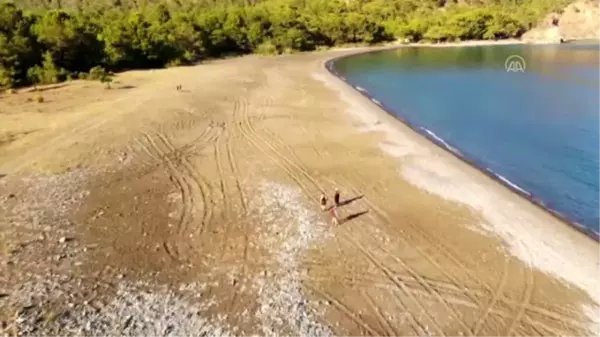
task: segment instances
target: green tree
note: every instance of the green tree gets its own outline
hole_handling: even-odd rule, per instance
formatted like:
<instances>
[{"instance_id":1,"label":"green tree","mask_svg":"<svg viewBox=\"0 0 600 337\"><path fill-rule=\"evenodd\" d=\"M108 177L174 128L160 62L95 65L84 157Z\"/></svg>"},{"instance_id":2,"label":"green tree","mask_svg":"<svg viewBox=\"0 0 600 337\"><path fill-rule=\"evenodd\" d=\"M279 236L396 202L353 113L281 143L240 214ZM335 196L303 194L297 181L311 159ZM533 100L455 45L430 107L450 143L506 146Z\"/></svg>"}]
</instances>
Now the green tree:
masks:
<instances>
[{"instance_id":1,"label":"green tree","mask_svg":"<svg viewBox=\"0 0 600 337\"><path fill-rule=\"evenodd\" d=\"M33 20L31 17L25 16L21 10L11 3L0 3L0 87L7 88L27 84L27 69L39 62L41 57L38 43L30 30Z\"/></svg>"},{"instance_id":2,"label":"green tree","mask_svg":"<svg viewBox=\"0 0 600 337\"><path fill-rule=\"evenodd\" d=\"M570 0L368 0L63 0L59 1L19 0L16 4L0 2L0 87L5 88L38 83L52 83L87 72L98 66L111 71L160 67L190 63L204 59L253 52L270 54L298 51L306 51L346 44L374 44L398 38L415 42L423 40L444 41L479 39L500 39L520 36L548 13L564 7Z\"/></svg>"},{"instance_id":3,"label":"green tree","mask_svg":"<svg viewBox=\"0 0 600 337\"><path fill-rule=\"evenodd\" d=\"M43 47L51 56L55 64L60 68L67 69L71 72L76 72L87 71L92 67L102 62L103 56L103 46L98 40L96 36L100 28L89 22L82 22L83 18L78 18L67 13L61 10L51 10L38 20L33 27L33 29L37 36L38 41L42 43Z\"/></svg>"}]
</instances>

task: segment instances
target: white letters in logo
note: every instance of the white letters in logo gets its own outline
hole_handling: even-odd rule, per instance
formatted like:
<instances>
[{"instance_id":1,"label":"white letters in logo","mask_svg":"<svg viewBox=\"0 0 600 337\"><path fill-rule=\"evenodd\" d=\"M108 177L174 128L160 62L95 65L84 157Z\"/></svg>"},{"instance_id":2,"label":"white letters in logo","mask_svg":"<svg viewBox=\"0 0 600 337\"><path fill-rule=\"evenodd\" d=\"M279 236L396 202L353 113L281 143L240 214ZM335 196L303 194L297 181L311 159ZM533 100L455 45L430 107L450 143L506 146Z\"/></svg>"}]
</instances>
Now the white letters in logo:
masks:
<instances>
[{"instance_id":1,"label":"white letters in logo","mask_svg":"<svg viewBox=\"0 0 600 337\"><path fill-rule=\"evenodd\" d=\"M518 55L510 55L505 61L505 68L507 72L525 72L526 67L526 63L523 57L522 57Z\"/></svg>"}]
</instances>

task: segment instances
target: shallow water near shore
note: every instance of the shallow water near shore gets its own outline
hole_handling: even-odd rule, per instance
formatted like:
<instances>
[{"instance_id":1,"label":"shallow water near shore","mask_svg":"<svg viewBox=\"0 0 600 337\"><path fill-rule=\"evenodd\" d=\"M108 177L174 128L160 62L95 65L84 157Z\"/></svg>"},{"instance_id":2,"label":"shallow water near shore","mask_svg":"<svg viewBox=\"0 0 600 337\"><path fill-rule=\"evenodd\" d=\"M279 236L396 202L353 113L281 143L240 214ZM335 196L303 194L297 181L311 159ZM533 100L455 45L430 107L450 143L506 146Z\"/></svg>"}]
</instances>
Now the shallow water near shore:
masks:
<instances>
[{"instance_id":1,"label":"shallow water near shore","mask_svg":"<svg viewBox=\"0 0 600 337\"><path fill-rule=\"evenodd\" d=\"M568 44L559 45L520 45L449 48L410 47L353 56L338 60L335 64L336 71L361 90L365 90L395 114L447 148L471 160L507 184L527 195L532 195L547 207L560 213L572 221L580 223L595 232L599 231L599 113L598 44ZM523 71L506 71L506 59L514 55L521 57Z\"/></svg>"}]
</instances>

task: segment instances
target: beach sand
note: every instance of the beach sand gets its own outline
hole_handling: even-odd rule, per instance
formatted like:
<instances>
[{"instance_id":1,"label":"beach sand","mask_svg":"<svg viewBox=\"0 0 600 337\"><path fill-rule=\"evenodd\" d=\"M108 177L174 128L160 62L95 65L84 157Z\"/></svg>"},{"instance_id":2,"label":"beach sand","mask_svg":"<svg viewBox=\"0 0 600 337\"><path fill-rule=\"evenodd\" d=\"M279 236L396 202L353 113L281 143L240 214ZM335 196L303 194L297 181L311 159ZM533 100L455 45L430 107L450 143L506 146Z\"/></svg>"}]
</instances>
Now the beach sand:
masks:
<instances>
[{"instance_id":1,"label":"beach sand","mask_svg":"<svg viewBox=\"0 0 600 337\"><path fill-rule=\"evenodd\" d=\"M213 335L594 335L599 334L598 244L410 130L325 69L327 59L366 49L351 49L273 57L252 56L209 62L199 66L121 73L110 91L98 83L81 81L0 97L0 261L5 272L0 273L0 317L7 332L196 335L200 330ZM335 187L341 191L340 226L331 227L329 213L320 210L319 195L325 192L331 201Z\"/></svg>"}]
</instances>

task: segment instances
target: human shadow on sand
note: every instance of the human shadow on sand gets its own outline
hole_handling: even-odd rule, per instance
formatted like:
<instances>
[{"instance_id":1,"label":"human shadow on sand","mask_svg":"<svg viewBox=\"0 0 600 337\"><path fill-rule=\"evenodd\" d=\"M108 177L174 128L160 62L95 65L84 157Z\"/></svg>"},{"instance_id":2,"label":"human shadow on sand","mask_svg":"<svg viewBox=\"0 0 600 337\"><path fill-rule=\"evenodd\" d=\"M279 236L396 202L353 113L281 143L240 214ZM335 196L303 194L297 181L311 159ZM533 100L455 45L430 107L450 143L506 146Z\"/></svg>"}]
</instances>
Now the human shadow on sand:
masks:
<instances>
[{"instance_id":1,"label":"human shadow on sand","mask_svg":"<svg viewBox=\"0 0 600 337\"><path fill-rule=\"evenodd\" d=\"M351 214L347 216L342 219L341 223L345 223L352 220L357 218L369 212L367 211L369 210L364 210L366 211L363 211Z\"/></svg>"},{"instance_id":2,"label":"human shadow on sand","mask_svg":"<svg viewBox=\"0 0 600 337\"><path fill-rule=\"evenodd\" d=\"M40 87L35 87L32 89L30 89L30 91L37 92L43 92L51 90L59 89L67 86L68 84L66 83L64 84L60 84L48 85Z\"/></svg>"},{"instance_id":3,"label":"human shadow on sand","mask_svg":"<svg viewBox=\"0 0 600 337\"><path fill-rule=\"evenodd\" d=\"M358 195L360 196L356 196L356 197L341 201L338 206L345 206L349 204L350 204L355 201L363 198L363 195Z\"/></svg>"},{"instance_id":4,"label":"human shadow on sand","mask_svg":"<svg viewBox=\"0 0 600 337\"><path fill-rule=\"evenodd\" d=\"M337 206L338 207L340 207L348 205L355 201L363 198L363 195L359 195L359 196L348 199L345 200L340 202ZM334 206L335 205L331 205L327 207L322 211L330 211Z\"/></svg>"}]
</instances>

